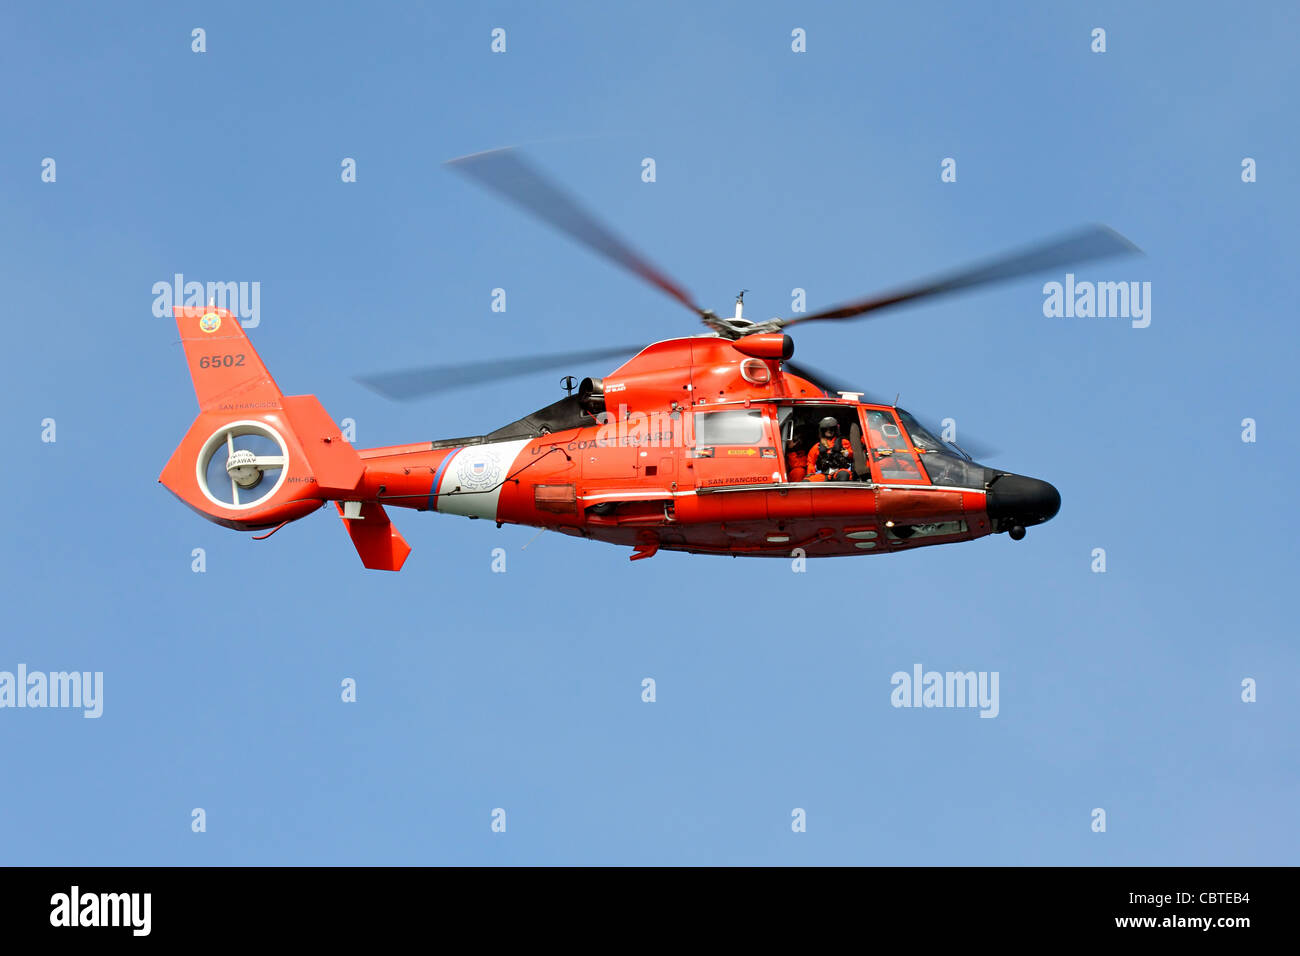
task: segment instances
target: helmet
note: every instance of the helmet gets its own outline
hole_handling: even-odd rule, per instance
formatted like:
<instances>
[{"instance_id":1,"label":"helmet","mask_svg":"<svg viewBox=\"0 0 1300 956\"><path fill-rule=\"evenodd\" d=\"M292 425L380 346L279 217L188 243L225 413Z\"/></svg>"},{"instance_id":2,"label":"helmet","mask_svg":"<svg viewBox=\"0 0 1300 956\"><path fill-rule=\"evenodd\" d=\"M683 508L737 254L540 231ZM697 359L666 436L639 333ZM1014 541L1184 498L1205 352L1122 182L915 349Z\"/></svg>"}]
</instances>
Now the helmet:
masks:
<instances>
[{"instance_id":1,"label":"helmet","mask_svg":"<svg viewBox=\"0 0 1300 956\"><path fill-rule=\"evenodd\" d=\"M839 431L839 423L833 416L827 416L820 421L819 426L819 433L825 433L829 431L834 435L838 435Z\"/></svg>"}]
</instances>

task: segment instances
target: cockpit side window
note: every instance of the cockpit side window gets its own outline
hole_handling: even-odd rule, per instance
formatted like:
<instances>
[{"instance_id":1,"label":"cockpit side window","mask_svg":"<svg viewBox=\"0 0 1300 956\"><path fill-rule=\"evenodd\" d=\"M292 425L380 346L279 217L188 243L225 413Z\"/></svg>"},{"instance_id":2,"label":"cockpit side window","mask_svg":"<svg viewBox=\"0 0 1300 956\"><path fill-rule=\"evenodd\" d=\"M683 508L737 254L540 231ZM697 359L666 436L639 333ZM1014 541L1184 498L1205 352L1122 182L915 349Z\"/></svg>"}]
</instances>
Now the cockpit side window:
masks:
<instances>
[{"instance_id":1,"label":"cockpit side window","mask_svg":"<svg viewBox=\"0 0 1300 956\"><path fill-rule=\"evenodd\" d=\"M879 469L882 482L919 482L928 480L919 467L907 441L892 413L877 409L867 409L866 414L866 442L873 461Z\"/></svg>"}]
</instances>

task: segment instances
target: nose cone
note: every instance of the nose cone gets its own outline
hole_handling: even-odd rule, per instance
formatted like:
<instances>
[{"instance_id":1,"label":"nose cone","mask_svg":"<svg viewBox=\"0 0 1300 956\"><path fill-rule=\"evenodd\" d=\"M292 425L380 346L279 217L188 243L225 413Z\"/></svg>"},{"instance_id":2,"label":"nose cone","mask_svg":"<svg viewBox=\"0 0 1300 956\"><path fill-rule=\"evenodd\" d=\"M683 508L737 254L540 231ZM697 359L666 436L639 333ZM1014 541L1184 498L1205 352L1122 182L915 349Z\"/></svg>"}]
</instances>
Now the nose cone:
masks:
<instances>
[{"instance_id":1,"label":"nose cone","mask_svg":"<svg viewBox=\"0 0 1300 956\"><path fill-rule=\"evenodd\" d=\"M993 479L986 493L987 514L1000 527L1017 525L1030 526L1048 521L1058 513L1061 502L1060 495L1056 488L1048 482L1033 478L1014 474L1000 474Z\"/></svg>"}]
</instances>

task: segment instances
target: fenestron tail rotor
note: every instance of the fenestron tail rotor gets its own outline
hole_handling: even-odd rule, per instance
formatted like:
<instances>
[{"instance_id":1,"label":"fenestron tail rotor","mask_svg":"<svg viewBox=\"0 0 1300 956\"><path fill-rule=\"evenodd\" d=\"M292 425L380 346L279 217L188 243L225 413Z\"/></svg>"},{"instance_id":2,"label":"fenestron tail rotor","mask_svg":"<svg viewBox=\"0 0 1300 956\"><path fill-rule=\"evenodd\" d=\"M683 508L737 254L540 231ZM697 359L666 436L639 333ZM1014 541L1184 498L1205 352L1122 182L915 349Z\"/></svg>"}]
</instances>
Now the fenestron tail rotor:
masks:
<instances>
[{"instance_id":1,"label":"fenestron tail rotor","mask_svg":"<svg viewBox=\"0 0 1300 956\"><path fill-rule=\"evenodd\" d=\"M198 456L197 475L200 490L215 503L233 509L251 508L271 496L280 486L288 460L288 451L283 438L267 425L250 421L230 423L221 427L205 442Z\"/></svg>"}]
</instances>

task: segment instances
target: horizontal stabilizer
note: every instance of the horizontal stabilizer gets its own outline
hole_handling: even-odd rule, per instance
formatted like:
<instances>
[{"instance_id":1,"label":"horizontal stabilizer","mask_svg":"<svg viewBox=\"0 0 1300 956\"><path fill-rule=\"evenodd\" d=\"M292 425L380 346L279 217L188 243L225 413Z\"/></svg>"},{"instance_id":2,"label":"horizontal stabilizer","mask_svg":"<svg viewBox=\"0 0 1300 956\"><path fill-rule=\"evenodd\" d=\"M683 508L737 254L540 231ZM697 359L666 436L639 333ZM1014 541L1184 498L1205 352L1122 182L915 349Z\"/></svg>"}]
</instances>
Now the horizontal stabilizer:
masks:
<instances>
[{"instance_id":1,"label":"horizontal stabilizer","mask_svg":"<svg viewBox=\"0 0 1300 956\"><path fill-rule=\"evenodd\" d=\"M360 517L342 519L363 564L367 569L396 571L400 570L411 549L397 530L391 523L382 505L365 502L360 505ZM335 502L340 515L344 515L344 502Z\"/></svg>"}]
</instances>

